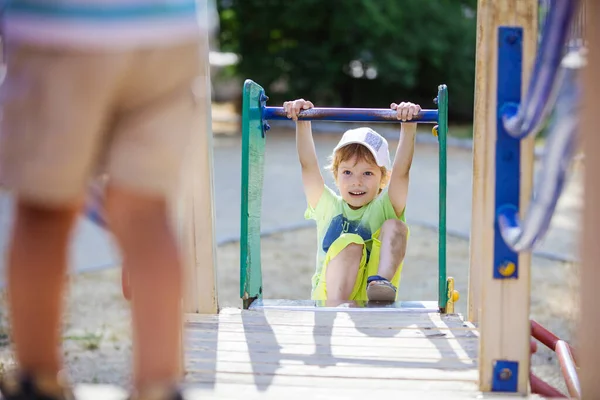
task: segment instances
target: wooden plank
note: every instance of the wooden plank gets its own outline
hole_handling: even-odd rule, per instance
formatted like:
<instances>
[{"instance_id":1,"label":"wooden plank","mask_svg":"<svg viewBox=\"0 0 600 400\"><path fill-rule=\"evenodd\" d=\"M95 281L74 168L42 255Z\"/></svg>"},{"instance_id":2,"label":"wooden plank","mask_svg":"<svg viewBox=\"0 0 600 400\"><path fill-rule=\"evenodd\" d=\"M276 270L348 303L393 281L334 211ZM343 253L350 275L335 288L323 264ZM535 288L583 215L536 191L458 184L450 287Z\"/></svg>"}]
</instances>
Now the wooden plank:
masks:
<instances>
[{"instance_id":1,"label":"wooden plank","mask_svg":"<svg viewBox=\"0 0 600 400\"><path fill-rule=\"evenodd\" d=\"M357 313L345 311L340 311L336 313L322 313L318 309L297 311L289 310L273 310L255 311L234 309L224 309L217 315L187 314L185 319L188 324L211 321L228 322L238 321L263 323L266 321L270 324L292 325L321 324L329 324L334 320L336 325L345 325L370 327L379 325L384 326L403 326L408 327L420 324L431 324L443 326L462 326L466 324L459 315L441 315L437 313L389 313L385 312Z\"/></svg>"},{"instance_id":2,"label":"wooden plank","mask_svg":"<svg viewBox=\"0 0 600 400\"><path fill-rule=\"evenodd\" d=\"M291 386L271 386L267 389L263 390L252 384L219 385L213 386L204 384L189 391L190 398L195 395L199 399L240 399L240 393L244 393L244 399L293 399L332 400L363 399L375 395L373 386L350 388L340 385L336 388L318 388ZM468 393L471 386L462 386L454 393L448 393L447 388L429 387L421 384L418 390L412 385L402 385L392 389L383 389L378 385L376 389L377 397L382 398L396 398L401 394L403 398L435 399L461 399L476 398L475 394Z\"/></svg>"},{"instance_id":3,"label":"wooden plank","mask_svg":"<svg viewBox=\"0 0 600 400\"><path fill-rule=\"evenodd\" d=\"M494 280L493 276L495 201L495 179L496 113L499 106L496 102L497 90L498 26L523 26L523 65L524 71L522 90L526 89L535 51L535 40L537 33L537 0L504 0L500 1L480 0L478 4L478 67L476 111L474 165L475 174L473 204L475 208L471 238L471 272L475 274L470 283L470 289L477 286L477 280L481 281L481 287L476 289L469 305L469 320L476 320L472 317L480 305L479 319L481 336L480 349L480 390L491 391L493 366L494 360L505 359L519 362L518 392L527 394L529 365L529 269L530 257L519 256L519 280ZM523 213L531 194L531 173L533 166L533 143L525 142L521 148L521 209ZM481 305L476 304L479 294Z\"/></svg>"},{"instance_id":4,"label":"wooden plank","mask_svg":"<svg viewBox=\"0 0 600 400\"><path fill-rule=\"evenodd\" d=\"M339 400L368 398L374 396L374 387L370 385L349 388L338 383L338 387L316 387L296 385L292 382L286 385L281 384L278 380L277 385L269 384L268 379L260 379L256 382L242 383L220 378L218 382L197 382L184 388L185 399L192 400L219 399L224 400L239 400L241 392L245 400L263 399L270 400L279 400L283 398L291 400L303 399L320 400ZM379 386L379 381L376 390L377 397L386 398L396 398L401 394L403 398L429 400L487 399L502 400L515 399L514 396L503 394L492 395L480 393L473 389L477 385L460 383L456 385L449 386L444 382L440 383L432 382L411 382L401 381L392 385ZM127 400L127 392L122 388L109 385L101 385L83 384L77 386L75 392L78 399L83 400ZM525 397L531 399L541 399L541 397L533 395Z\"/></svg>"},{"instance_id":5,"label":"wooden plank","mask_svg":"<svg viewBox=\"0 0 600 400\"><path fill-rule=\"evenodd\" d=\"M490 41L487 37L486 22L489 22L489 11L484 1L479 0L477 10L476 56L474 109L473 137L472 186L472 210L470 236L467 308L467 319L472 322L478 322L481 303L481 291L483 260L484 211L486 180L486 144L488 102L489 98L486 94L488 89L489 71L489 65L487 57L490 51Z\"/></svg>"},{"instance_id":6,"label":"wooden plank","mask_svg":"<svg viewBox=\"0 0 600 400\"><path fill-rule=\"evenodd\" d=\"M224 331L205 330L201 331L188 332L186 336L190 345L196 343L209 341L230 342L240 341L245 342L253 340L260 341L269 340L287 344L294 344L313 343L317 340L326 340L330 343L342 346L355 346L367 344L374 347L417 346L425 346L429 343L437 343L441 342L448 343L479 343L478 337L469 331L453 332L448 330L444 332L435 331L426 333L414 330L408 331L401 335L387 335L385 331L369 335L347 335L346 332L330 331L329 334L325 331L315 334L307 334L297 335L291 331L286 332L278 331L246 331L242 330Z\"/></svg>"},{"instance_id":7,"label":"wooden plank","mask_svg":"<svg viewBox=\"0 0 600 400\"><path fill-rule=\"evenodd\" d=\"M184 289L183 310L188 313L217 313L218 308L216 282L216 243L214 231L215 210L214 205L213 160L213 146L211 113L210 66L208 60L209 47L207 35L203 35L201 68L195 89L199 111L198 119L191 138L188 154L186 154L185 166L183 170L182 187L180 198L176 200L176 217L182 250L182 261L184 269ZM208 18L207 2L199 2L197 6L205 8L198 13L203 18ZM206 19L203 26L208 26Z\"/></svg>"},{"instance_id":8,"label":"wooden plank","mask_svg":"<svg viewBox=\"0 0 600 400\"><path fill-rule=\"evenodd\" d=\"M527 393L529 389L530 357L530 340L531 336L530 325L531 261L531 252L521 252L518 257L519 269L519 279L505 282L501 299L502 305L502 331L500 335L502 342L502 353L496 356L519 362L519 370L518 389L520 393ZM514 7L514 25L523 27L523 45L521 98L525 98L532 73L536 56L538 35L538 0L517 0ZM527 213L533 192L535 136L521 140L520 175L520 196L519 200L520 214L523 218Z\"/></svg>"},{"instance_id":9,"label":"wooden plank","mask_svg":"<svg viewBox=\"0 0 600 400\"><path fill-rule=\"evenodd\" d=\"M316 352L311 349L303 349L303 352L291 353L286 347L285 352L270 352L252 353L244 349L240 351L219 347L218 351L214 346L204 350L188 351L186 360L189 365L199 362L206 363L226 362L247 363L260 363L285 365L303 363L312 365L344 367L350 365L361 365L373 367L387 367L394 368L422 366L426 368L452 369L476 369L476 360L470 356L460 357L453 354L440 358L440 353L432 354L432 358L422 357L417 353L409 354L399 351L384 353L380 351L374 352L362 351L345 356L337 354L333 355L325 351Z\"/></svg>"},{"instance_id":10,"label":"wooden plank","mask_svg":"<svg viewBox=\"0 0 600 400\"><path fill-rule=\"evenodd\" d=\"M310 319L299 318L296 320L292 318L284 319L277 319L266 317L255 318L251 317L245 317L241 318L237 317L225 318L218 321L219 324L234 323L241 324L245 326L258 326L266 324L276 326L312 326L347 327L359 329L366 328L386 328L384 329L399 331L403 329L426 329L463 327L461 325L450 323L446 323L446 321L433 319L426 320L422 319L385 319L373 318L372 322L357 318L353 318L345 319L338 315L338 319L326 318L320 316Z\"/></svg>"},{"instance_id":11,"label":"wooden plank","mask_svg":"<svg viewBox=\"0 0 600 400\"><path fill-rule=\"evenodd\" d=\"M438 380L426 378L422 379L374 379L358 377L348 378L335 378L318 375L314 376L294 375L241 373L223 372L212 374L204 371L197 374L189 373L186 377L187 382L191 385L202 383L254 385L259 388L266 390L272 387L306 387L316 391L324 389L331 389L342 388L358 390L367 387L379 390L397 390L396 396L400 395L402 390L417 390L426 392L429 387L441 390L464 392L472 392L477 390L476 380ZM323 372L329 368L322 368Z\"/></svg>"},{"instance_id":12,"label":"wooden plank","mask_svg":"<svg viewBox=\"0 0 600 400\"><path fill-rule=\"evenodd\" d=\"M360 346L338 346L325 343L316 344L312 343L284 344L272 341L265 343L247 343L241 342L226 342L227 349L214 342L197 342L188 346L186 350L186 356L197 357L203 354L223 351L234 352L247 352L253 353L296 354L309 355L321 352L334 356L346 357L370 355L383 358L394 354L416 359L420 357L427 360L444 358L463 359L475 359L476 353L475 342L469 347L462 344L452 343L445 341L440 341L437 346L424 344L420 347L404 346L400 345L393 348L376 347L364 345Z\"/></svg>"},{"instance_id":13,"label":"wooden plank","mask_svg":"<svg viewBox=\"0 0 600 400\"><path fill-rule=\"evenodd\" d=\"M600 3L596 0L587 0L585 4L586 20L586 37L588 41L588 63L584 71L583 102L580 131L583 139L583 147L586 151L584 182L585 193L583 217L582 259L580 281L581 288L580 301L580 323L578 360L580 364L579 372L583 399L591 399L600 398L600 381L598 377L598 364L600 360L600 346L598 346L598 333L600 329L600 314L597 307L598 297L598 282L600 282L600 270L597 265L600 258L600 248L598 244L600 221L600 210L598 203L600 196L599 176L597 172L600 168L600 160L597 155L600 151L600 138L597 133L597 128L600 121L600 114L594 107L600 103L600 29L595 20L600 13Z\"/></svg>"},{"instance_id":14,"label":"wooden plank","mask_svg":"<svg viewBox=\"0 0 600 400\"><path fill-rule=\"evenodd\" d=\"M309 378L326 378L346 380L358 379L373 380L419 380L426 381L477 382L477 369L472 367L468 368L459 368L439 369L433 364L428 368L423 365L419 365L415 368L407 367L398 368L365 366L361 365L350 365L345 367L331 366L325 367L317 365L307 365L299 363L288 363L284 365L277 363L246 363L226 362L218 360L216 364L208 362L188 363L186 371L187 375L200 374L222 373L258 375L263 376L271 375L281 377L285 376Z\"/></svg>"},{"instance_id":15,"label":"wooden plank","mask_svg":"<svg viewBox=\"0 0 600 400\"><path fill-rule=\"evenodd\" d=\"M344 312L323 312L316 308L307 310L265 309L258 311L226 309L219 315L189 315L187 325L186 378L193 384L207 384L213 389L218 386L244 385L252 394L255 387L262 393L279 393L280 388L306 388L312 397L335 398L340 387L356 395L356 390L375 387L379 390L390 390L390 395L397 395L400 389L422 394L434 391L439 395L457 392L464 398L475 390L478 373L476 359L478 344L477 329L456 316L446 316L436 313ZM206 390L203 395L213 392Z\"/></svg>"},{"instance_id":16,"label":"wooden plank","mask_svg":"<svg viewBox=\"0 0 600 400\"><path fill-rule=\"evenodd\" d=\"M442 399L446 400L465 399L489 399L500 400L515 399L514 396L500 394L490 395L470 390L473 385L464 385L457 390L448 391L449 388L429 383L425 384L417 383L417 387L402 381L399 386L391 389L370 386L353 388L350 389L341 385L336 388L316 388L297 386L271 386L266 389L250 384L198 384L193 388L189 389L186 394L190 400L203 399L240 399L240 393L244 393L244 399L292 399L331 400L361 399L373 397L375 393L378 398L386 398L391 399L400 397L410 399L435 400ZM525 397L532 399L542 399L536 395Z\"/></svg>"},{"instance_id":17,"label":"wooden plank","mask_svg":"<svg viewBox=\"0 0 600 400\"><path fill-rule=\"evenodd\" d=\"M325 326L294 326L278 325L272 326L229 324L221 324L209 323L207 324L200 324L187 330L186 336L191 340L197 337L215 336L218 334L220 338L223 333L242 333L248 335L259 333L269 333L278 336L290 336L294 337L307 336L315 337L320 336L330 337L334 331L329 327ZM410 329L403 329L399 331L382 334L381 328L365 328L360 330L350 327L338 327L334 330L336 335L347 337L355 337L364 338L369 337L410 338L436 339L437 338L478 338L479 336L477 331L470 328L452 328Z\"/></svg>"},{"instance_id":18,"label":"wooden plank","mask_svg":"<svg viewBox=\"0 0 600 400\"><path fill-rule=\"evenodd\" d=\"M256 299L248 309L255 310L278 309L286 310L305 311L313 311L317 308L319 312L329 311L334 312L340 311L340 309L349 309L353 312L371 312L375 310L379 312L402 312L413 313L417 312L430 313L434 313L439 312L439 307L437 301L398 301L390 304L374 303L369 303L366 301L341 301L336 305L325 305L325 301L303 300L275 299Z\"/></svg>"}]
</instances>

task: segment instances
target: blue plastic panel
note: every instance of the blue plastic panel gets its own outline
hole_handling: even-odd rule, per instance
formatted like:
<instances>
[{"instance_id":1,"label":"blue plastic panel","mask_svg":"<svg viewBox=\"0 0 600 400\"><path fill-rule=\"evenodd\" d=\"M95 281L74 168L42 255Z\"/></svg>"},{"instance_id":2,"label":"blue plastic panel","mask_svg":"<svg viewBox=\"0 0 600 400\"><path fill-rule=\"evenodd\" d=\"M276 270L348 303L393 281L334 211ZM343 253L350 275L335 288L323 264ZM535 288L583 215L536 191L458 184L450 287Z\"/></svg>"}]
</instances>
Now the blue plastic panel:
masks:
<instances>
[{"instance_id":1,"label":"blue plastic panel","mask_svg":"<svg viewBox=\"0 0 600 400\"><path fill-rule=\"evenodd\" d=\"M496 116L497 135L495 169L495 211L501 206L509 205L519 209L520 182L520 140L509 135L505 129L502 118L505 113L516 112L521 99L522 71L523 30L519 27L499 27L498 38L497 104ZM497 218L495 218L494 227L494 271L493 275L495 279L518 278L518 255L506 244L501 235Z\"/></svg>"}]
</instances>

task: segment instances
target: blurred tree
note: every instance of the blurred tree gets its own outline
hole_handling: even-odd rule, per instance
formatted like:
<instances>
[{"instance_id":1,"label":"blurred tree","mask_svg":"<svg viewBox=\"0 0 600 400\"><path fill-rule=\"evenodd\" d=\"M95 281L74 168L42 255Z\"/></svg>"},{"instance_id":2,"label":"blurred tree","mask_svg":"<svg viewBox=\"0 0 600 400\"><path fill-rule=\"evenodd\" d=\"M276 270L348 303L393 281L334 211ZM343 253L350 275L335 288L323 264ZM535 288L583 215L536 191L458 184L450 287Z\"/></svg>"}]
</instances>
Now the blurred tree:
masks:
<instances>
[{"instance_id":1,"label":"blurred tree","mask_svg":"<svg viewBox=\"0 0 600 400\"><path fill-rule=\"evenodd\" d=\"M390 102L406 100L418 102L424 107L432 108L438 84L447 83L450 91L450 117L455 120L472 119L475 62L476 14L476 0L404 0L400 1L378 0L304 0L300 1L278 0L218 0L221 30L219 38L221 49L239 54L241 59L231 72L242 78L250 78L262 85L274 104L284 100L301 97L310 99L319 106L367 107L387 107Z\"/></svg>"}]
</instances>

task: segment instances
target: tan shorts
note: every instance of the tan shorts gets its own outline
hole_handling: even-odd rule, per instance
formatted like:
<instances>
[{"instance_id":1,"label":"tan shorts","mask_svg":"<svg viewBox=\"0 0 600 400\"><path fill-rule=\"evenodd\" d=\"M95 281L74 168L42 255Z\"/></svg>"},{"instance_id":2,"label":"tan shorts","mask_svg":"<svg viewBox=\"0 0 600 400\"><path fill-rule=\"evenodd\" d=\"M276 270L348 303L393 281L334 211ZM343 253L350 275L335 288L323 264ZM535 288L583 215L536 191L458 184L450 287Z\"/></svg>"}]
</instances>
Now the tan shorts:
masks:
<instances>
[{"instance_id":1,"label":"tan shorts","mask_svg":"<svg viewBox=\"0 0 600 400\"><path fill-rule=\"evenodd\" d=\"M184 151L187 146L194 120L199 117L198 102L192 89L202 62L198 42L179 46L110 53L89 53L13 45L7 49L7 75L0 89L2 116L0 135L0 183L26 201L56 205L79 201L84 195L90 178L108 172L110 183L146 194L168 195L178 183Z\"/></svg>"}]
</instances>

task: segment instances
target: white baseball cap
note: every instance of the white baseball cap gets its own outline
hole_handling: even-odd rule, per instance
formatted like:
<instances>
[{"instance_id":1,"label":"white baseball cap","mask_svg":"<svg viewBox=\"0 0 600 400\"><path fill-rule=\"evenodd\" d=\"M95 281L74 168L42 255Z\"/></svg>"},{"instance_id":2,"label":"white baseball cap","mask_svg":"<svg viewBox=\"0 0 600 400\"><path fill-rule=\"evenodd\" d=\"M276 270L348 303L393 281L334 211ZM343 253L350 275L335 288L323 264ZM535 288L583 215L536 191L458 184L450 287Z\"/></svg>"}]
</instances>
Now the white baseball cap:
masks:
<instances>
[{"instance_id":1,"label":"white baseball cap","mask_svg":"<svg viewBox=\"0 0 600 400\"><path fill-rule=\"evenodd\" d=\"M366 127L361 127L359 128L351 129L346 131L339 142L333 150L334 154L339 149L350 144L357 143L363 145L370 150L373 155L378 166L387 168L389 170L391 167L391 161L389 153L388 144L387 140L379 134L370 128Z\"/></svg>"}]
</instances>

